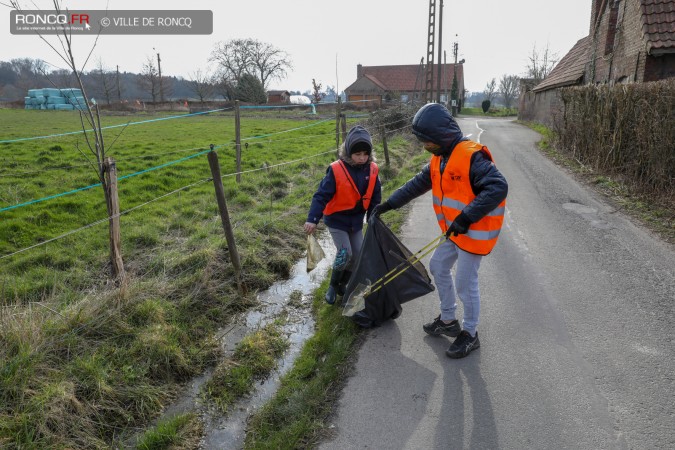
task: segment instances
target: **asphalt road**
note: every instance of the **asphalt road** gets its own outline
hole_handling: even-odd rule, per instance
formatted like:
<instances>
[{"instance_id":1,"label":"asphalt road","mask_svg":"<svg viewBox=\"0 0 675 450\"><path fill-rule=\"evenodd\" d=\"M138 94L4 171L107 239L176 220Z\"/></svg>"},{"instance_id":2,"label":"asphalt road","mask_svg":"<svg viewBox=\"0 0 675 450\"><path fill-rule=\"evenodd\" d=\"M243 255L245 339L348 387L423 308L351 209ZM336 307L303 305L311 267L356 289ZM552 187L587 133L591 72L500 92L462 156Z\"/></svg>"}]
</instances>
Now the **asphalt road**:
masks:
<instances>
[{"instance_id":1,"label":"asphalt road","mask_svg":"<svg viewBox=\"0 0 675 450\"><path fill-rule=\"evenodd\" d=\"M479 333L482 347L460 361L447 358L444 352L453 338L426 336L420 327L439 313L437 292L404 304L402 316L367 332L366 341L359 352L355 370L343 391L333 423L333 435L319 447L327 449L675 449L675 250L633 222L540 154L534 146L540 135L506 119L459 119L463 132L488 146L510 185L505 225L495 250L483 260L480 271L482 303ZM410 217L400 236L413 253L438 233L429 193L413 202Z\"/></svg>"}]
</instances>

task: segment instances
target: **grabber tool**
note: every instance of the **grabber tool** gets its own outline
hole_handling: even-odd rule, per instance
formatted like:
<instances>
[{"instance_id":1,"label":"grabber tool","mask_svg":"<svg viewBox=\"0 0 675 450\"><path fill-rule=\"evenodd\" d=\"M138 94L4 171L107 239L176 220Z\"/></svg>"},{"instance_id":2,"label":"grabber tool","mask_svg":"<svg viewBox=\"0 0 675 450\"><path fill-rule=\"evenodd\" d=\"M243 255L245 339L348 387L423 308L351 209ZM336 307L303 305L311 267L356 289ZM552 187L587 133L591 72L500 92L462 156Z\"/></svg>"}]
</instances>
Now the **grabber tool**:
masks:
<instances>
[{"instance_id":1,"label":"grabber tool","mask_svg":"<svg viewBox=\"0 0 675 450\"><path fill-rule=\"evenodd\" d=\"M445 234L436 237L429 243L412 255L398 264L387 273L372 283L366 278L365 283L359 283L346 299L342 315L347 316L352 316L357 312L365 309L365 298L381 289L383 287L434 250L444 242L446 238Z\"/></svg>"}]
</instances>

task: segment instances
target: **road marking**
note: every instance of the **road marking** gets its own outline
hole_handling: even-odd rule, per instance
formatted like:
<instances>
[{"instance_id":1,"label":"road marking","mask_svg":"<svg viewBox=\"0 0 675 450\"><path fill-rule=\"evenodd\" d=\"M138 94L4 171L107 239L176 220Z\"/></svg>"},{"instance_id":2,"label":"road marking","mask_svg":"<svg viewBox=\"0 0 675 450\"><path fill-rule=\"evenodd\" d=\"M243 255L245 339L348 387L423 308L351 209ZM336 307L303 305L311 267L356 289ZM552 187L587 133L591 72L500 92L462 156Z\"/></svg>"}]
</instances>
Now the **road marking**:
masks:
<instances>
[{"instance_id":1,"label":"road marking","mask_svg":"<svg viewBox=\"0 0 675 450\"><path fill-rule=\"evenodd\" d=\"M476 121L476 129L477 127L480 131L477 137L476 142L480 143L480 135L486 130L484 130L478 125L478 121Z\"/></svg>"}]
</instances>

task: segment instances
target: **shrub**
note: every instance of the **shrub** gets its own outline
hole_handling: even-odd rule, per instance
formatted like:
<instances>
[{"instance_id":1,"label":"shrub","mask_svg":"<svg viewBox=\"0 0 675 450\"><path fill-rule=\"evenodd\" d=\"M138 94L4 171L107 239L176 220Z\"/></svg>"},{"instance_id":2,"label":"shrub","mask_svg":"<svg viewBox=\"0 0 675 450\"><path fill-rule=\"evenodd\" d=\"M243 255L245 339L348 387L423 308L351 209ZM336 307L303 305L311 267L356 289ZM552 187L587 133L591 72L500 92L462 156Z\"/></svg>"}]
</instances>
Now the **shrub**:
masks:
<instances>
[{"instance_id":1,"label":"shrub","mask_svg":"<svg viewBox=\"0 0 675 450\"><path fill-rule=\"evenodd\" d=\"M486 113L489 111L491 103L490 100L484 100L481 104L482 110L485 114Z\"/></svg>"}]
</instances>

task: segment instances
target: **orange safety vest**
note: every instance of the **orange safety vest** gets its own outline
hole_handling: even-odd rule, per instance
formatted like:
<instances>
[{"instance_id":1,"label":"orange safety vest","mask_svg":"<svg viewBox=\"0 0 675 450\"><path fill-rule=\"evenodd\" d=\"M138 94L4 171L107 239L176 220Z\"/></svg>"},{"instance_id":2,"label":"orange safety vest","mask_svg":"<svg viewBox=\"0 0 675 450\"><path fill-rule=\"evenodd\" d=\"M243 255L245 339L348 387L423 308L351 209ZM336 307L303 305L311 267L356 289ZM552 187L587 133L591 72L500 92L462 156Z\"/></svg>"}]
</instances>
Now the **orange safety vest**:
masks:
<instances>
[{"instance_id":1,"label":"orange safety vest","mask_svg":"<svg viewBox=\"0 0 675 450\"><path fill-rule=\"evenodd\" d=\"M369 183L365 194L362 196L342 160L338 160L330 164L336 183L336 192L331 200L326 206L323 212L324 215L329 215L339 211L352 210L361 200L363 205L364 211L368 209L375 186L379 170L378 166L373 162L370 163L370 170Z\"/></svg>"},{"instance_id":2,"label":"orange safety vest","mask_svg":"<svg viewBox=\"0 0 675 450\"><path fill-rule=\"evenodd\" d=\"M471 157L477 151L484 151L492 161L494 161L487 147L472 141L462 141L454 147L442 175L440 171L442 156L432 156L430 163L430 170L432 182L433 204L439 225L443 232L447 232L450 225L463 209L473 201L475 196L472 190L469 176ZM496 244L503 222L506 203L504 199L494 210L478 221L470 225L467 233L449 237L458 247L467 252L480 255L488 255Z\"/></svg>"}]
</instances>

